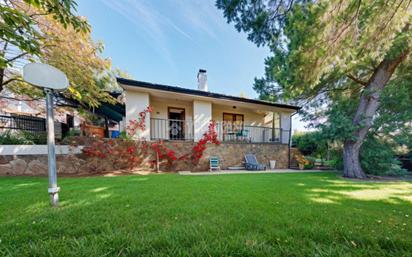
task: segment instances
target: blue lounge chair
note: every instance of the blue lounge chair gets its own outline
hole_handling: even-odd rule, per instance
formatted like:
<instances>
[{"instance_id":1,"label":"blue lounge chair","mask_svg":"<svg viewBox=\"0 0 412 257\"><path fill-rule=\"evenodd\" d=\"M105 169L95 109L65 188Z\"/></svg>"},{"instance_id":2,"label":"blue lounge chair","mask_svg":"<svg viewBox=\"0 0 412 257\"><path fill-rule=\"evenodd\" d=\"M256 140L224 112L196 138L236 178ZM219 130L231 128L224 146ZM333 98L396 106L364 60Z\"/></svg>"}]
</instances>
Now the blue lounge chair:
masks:
<instances>
[{"instance_id":1,"label":"blue lounge chair","mask_svg":"<svg viewBox=\"0 0 412 257\"><path fill-rule=\"evenodd\" d=\"M220 162L218 157L214 156L210 157L210 168L209 170L211 171L216 170L220 170Z\"/></svg>"},{"instance_id":2,"label":"blue lounge chair","mask_svg":"<svg viewBox=\"0 0 412 257\"><path fill-rule=\"evenodd\" d=\"M246 154L245 157L245 168L248 170L266 170L266 165L258 163L258 162L255 155L253 154Z\"/></svg>"}]
</instances>

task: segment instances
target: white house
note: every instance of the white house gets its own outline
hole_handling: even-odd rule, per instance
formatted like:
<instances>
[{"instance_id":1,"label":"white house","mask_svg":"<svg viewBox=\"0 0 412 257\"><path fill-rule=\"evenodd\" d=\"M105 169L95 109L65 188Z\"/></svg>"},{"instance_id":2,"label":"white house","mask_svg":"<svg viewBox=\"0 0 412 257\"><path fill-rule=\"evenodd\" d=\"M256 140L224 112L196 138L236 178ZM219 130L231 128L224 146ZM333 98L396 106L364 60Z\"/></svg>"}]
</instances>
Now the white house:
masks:
<instances>
[{"instance_id":1,"label":"white house","mask_svg":"<svg viewBox=\"0 0 412 257\"><path fill-rule=\"evenodd\" d=\"M288 144L291 131L291 115L300 109L295 106L215 93L208 91L206 70L199 70L198 76L198 86L197 90L151 83L121 78L116 79L125 92L126 115L125 120L126 124L131 120L137 119L139 113L150 105L154 111L146 118L146 129L140 136L148 140L183 140L198 141L206 131L211 120L217 122L217 130L220 140L227 142L261 143Z\"/></svg>"}]
</instances>

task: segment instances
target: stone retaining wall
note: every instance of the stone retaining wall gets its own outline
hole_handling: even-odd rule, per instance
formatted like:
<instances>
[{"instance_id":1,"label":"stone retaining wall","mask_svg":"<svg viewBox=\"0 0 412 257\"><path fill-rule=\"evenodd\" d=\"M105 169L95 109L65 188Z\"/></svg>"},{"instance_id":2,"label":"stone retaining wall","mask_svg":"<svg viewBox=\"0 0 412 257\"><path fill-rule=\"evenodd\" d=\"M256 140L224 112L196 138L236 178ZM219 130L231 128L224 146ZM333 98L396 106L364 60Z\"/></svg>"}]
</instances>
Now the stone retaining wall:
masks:
<instances>
[{"instance_id":1,"label":"stone retaining wall","mask_svg":"<svg viewBox=\"0 0 412 257\"><path fill-rule=\"evenodd\" d=\"M269 166L269 160L276 160L276 168L283 169L288 167L288 146L280 144L256 144L234 143L223 143L218 146L209 144L203 156L200 160L198 165L194 166L190 161L175 161L173 166L169 167L164 164L159 165L162 171L181 171L185 170L198 171L204 171L209 169L209 156L218 156L221 160L221 168L226 169L231 166L241 166L246 153L251 153L255 154L259 162L263 163ZM74 151L71 153L57 155L57 168L59 174L72 175L87 175L111 172L119 169L119 167L115 167L109 161L100 159L96 157L89 157L84 154ZM0 175L47 175L47 155L42 154L30 155L0 155ZM165 145L175 151L177 156L190 153L195 143L193 142L164 142ZM154 159L153 153L147 156L140 156L144 162L138 167L135 168L138 170L155 170L150 165L150 161Z\"/></svg>"}]
</instances>

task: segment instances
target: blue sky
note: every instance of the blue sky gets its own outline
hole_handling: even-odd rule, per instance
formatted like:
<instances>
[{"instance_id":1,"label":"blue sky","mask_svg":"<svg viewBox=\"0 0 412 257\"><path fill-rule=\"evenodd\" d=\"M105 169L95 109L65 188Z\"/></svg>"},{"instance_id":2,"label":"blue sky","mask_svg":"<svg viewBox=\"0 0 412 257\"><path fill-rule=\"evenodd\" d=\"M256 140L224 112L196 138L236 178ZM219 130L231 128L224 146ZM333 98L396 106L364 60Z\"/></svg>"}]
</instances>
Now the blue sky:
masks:
<instances>
[{"instance_id":1,"label":"blue sky","mask_svg":"<svg viewBox=\"0 0 412 257\"><path fill-rule=\"evenodd\" d=\"M206 69L208 73L208 83L210 91L239 96L241 93L250 98L256 98L258 94L252 89L254 77L261 77L264 73L264 58L271 54L267 48L258 47L246 39L246 34L237 32L233 24L227 24L222 12L214 6L215 0L78 0L78 13L87 18L92 27L92 35L94 39L102 41L105 46L104 56L111 58L113 66L129 73L133 79L162 84L179 86L187 88L197 88L197 82L196 75L199 68ZM304 125L295 115L293 127L304 130Z\"/></svg>"},{"instance_id":2,"label":"blue sky","mask_svg":"<svg viewBox=\"0 0 412 257\"><path fill-rule=\"evenodd\" d=\"M112 58L113 66L129 73L134 79L189 88L196 88L196 75L199 68L207 69L209 90L238 96L242 91L247 97L254 98L258 96L252 89L254 77L264 75L264 58L270 54L267 48L259 48L247 40L245 34L237 32L232 24L227 24L221 11L214 6L214 1L200 0L121 0L117 1L103 0L83 0L78 2L78 11L80 15L86 16L92 26L94 39L103 41L105 46L104 56Z\"/></svg>"}]
</instances>

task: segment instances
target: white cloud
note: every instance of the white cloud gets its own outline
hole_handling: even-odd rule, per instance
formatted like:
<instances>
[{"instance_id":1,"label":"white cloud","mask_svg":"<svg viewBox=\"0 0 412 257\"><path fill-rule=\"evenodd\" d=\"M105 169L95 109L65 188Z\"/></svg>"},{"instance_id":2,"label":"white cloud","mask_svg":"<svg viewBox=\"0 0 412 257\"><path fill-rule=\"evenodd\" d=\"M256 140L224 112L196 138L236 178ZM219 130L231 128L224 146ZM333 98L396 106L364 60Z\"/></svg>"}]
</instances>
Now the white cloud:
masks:
<instances>
[{"instance_id":1,"label":"white cloud","mask_svg":"<svg viewBox=\"0 0 412 257\"><path fill-rule=\"evenodd\" d=\"M216 41L220 41L218 35L223 33L225 22L220 11L214 5L214 1L198 0L163 0L159 1L145 0L121 0L123 1L104 0L103 3L108 7L122 16L135 27L135 32L140 36L139 39L143 41L158 53L159 57L164 59L170 66L172 70L176 71L175 59L171 50L174 46L172 44L174 39L179 37L185 40L189 40L194 44L203 40L205 36L211 38Z\"/></svg>"}]
</instances>

